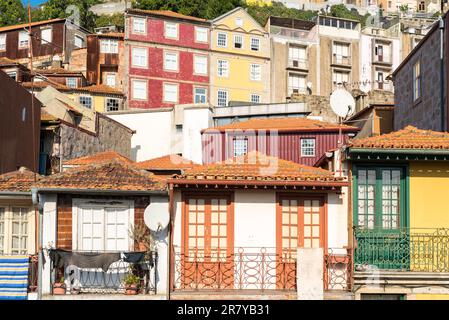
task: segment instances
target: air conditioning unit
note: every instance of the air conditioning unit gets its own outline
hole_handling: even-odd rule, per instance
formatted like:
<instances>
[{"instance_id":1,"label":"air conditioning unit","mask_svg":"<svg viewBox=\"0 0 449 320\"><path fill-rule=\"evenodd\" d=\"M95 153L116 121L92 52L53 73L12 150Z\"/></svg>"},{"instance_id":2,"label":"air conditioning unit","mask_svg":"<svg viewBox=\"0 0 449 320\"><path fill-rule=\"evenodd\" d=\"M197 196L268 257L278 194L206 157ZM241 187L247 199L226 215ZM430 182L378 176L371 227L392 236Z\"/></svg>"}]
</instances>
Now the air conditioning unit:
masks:
<instances>
[{"instance_id":1,"label":"air conditioning unit","mask_svg":"<svg viewBox=\"0 0 449 320\"><path fill-rule=\"evenodd\" d=\"M299 67L299 61L297 60L293 60L293 67Z\"/></svg>"}]
</instances>

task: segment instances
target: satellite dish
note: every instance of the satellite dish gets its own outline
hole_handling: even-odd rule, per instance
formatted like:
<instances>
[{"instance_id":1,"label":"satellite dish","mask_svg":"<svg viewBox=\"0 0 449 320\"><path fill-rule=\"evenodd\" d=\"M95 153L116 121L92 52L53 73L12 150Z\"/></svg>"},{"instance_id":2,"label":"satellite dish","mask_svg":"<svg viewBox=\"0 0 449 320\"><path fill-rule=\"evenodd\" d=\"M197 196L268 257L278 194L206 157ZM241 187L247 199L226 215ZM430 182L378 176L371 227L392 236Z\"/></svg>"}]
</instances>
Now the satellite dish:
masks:
<instances>
[{"instance_id":1,"label":"satellite dish","mask_svg":"<svg viewBox=\"0 0 449 320\"><path fill-rule=\"evenodd\" d=\"M331 108L335 114L342 118L345 118L352 115L355 110L355 101L352 95L346 90L342 88L338 88L333 91L330 97L330 104Z\"/></svg>"},{"instance_id":2,"label":"satellite dish","mask_svg":"<svg viewBox=\"0 0 449 320\"><path fill-rule=\"evenodd\" d=\"M151 202L146 208L144 212L144 221L146 225L150 230L154 232L158 232L164 229L168 226L170 220L168 199L165 197L151 197Z\"/></svg>"}]
</instances>

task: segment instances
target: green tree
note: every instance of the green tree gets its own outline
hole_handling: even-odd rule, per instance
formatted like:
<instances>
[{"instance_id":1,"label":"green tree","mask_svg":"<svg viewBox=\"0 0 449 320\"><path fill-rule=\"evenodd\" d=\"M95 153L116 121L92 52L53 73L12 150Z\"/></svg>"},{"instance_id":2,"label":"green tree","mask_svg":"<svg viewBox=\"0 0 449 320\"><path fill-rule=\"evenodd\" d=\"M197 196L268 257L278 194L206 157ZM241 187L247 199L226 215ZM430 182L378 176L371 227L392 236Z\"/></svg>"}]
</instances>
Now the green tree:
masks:
<instances>
[{"instance_id":1,"label":"green tree","mask_svg":"<svg viewBox=\"0 0 449 320\"><path fill-rule=\"evenodd\" d=\"M360 15L356 9L350 10L343 4L338 4L340 5L334 5L330 7L330 15L336 17L348 19L355 20L359 21L362 25L363 27L365 24L367 19L370 15L369 14L365 14L364 16Z\"/></svg>"},{"instance_id":2,"label":"green tree","mask_svg":"<svg viewBox=\"0 0 449 320\"><path fill-rule=\"evenodd\" d=\"M0 26L15 25L13 24L23 23L27 21L26 16L26 11L21 1L19 0L0 0Z\"/></svg>"},{"instance_id":3,"label":"green tree","mask_svg":"<svg viewBox=\"0 0 449 320\"><path fill-rule=\"evenodd\" d=\"M121 13L115 13L117 14L109 15L99 15L95 22L96 27L104 27L113 25L122 28L124 28L124 15Z\"/></svg>"},{"instance_id":4,"label":"green tree","mask_svg":"<svg viewBox=\"0 0 449 320\"><path fill-rule=\"evenodd\" d=\"M274 16L288 18L293 18L303 20L311 20L312 18L317 16L317 11L300 10L292 8L287 8L281 3L273 2L271 6L260 6L256 4L252 5L247 5L247 10L249 14L263 26L267 23L267 21L270 16Z\"/></svg>"}]
</instances>

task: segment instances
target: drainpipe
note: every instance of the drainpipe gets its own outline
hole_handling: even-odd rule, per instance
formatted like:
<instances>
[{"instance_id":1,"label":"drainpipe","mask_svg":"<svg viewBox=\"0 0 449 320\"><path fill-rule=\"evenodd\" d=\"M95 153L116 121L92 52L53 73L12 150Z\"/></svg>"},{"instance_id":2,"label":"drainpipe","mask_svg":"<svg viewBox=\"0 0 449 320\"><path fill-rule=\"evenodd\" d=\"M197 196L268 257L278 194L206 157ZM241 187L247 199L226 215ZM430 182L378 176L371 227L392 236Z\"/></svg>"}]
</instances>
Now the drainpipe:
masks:
<instances>
[{"instance_id":1,"label":"drainpipe","mask_svg":"<svg viewBox=\"0 0 449 320\"><path fill-rule=\"evenodd\" d=\"M32 202L34 206L37 206L39 214L38 219L38 300L42 300L42 281L43 259L43 245L42 247L43 241L43 207L39 200L38 192L36 188L32 188L31 193L32 191Z\"/></svg>"},{"instance_id":2,"label":"drainpipe","mask_svg":"<svg viewBox=\"0 0 449 320\"><path fill-rule=\"evenodd\" d=\"M443 18L443 16L440 16L439 20L440 38L440 101L441 123L441 131L445 132L445 113L444 92L444 30L445 26Z\"/></svg>"}]
</instances>

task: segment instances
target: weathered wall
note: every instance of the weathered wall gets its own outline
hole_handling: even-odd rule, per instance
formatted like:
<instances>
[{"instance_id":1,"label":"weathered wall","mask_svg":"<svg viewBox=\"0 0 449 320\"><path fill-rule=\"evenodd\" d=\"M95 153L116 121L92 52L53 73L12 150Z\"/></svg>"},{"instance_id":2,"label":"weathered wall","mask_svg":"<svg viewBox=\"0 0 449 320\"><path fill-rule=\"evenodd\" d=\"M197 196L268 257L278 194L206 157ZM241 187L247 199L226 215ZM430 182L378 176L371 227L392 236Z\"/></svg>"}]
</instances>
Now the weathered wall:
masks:
<instances>
[{"instance_id":1,"label":"weathered wall","mask_svg":"<svg viewBox=\"0 0 449 320\"><path fill-rule=\"evenodd\" d=\"M322 120L333 123L337 123L337 117L330 107L330 102L328 96L311 95L301 94L294 94L291 98L291 102L303 102L307 104L307 110L311 112L311 116L322 117Z\"/></svg>"},{"instance_id":2,"label":"weathered wall","mask_svg":"<svg viewBox=\"0 0 449 320\"><path fill-rule=\"evenodd\" d=\"M86 69L87 49L85 48L80 48L82 49L77 49L72 51L69 62L69 70L82 72L85 77L86 77Z\"/></svg>"}]
</instances>

